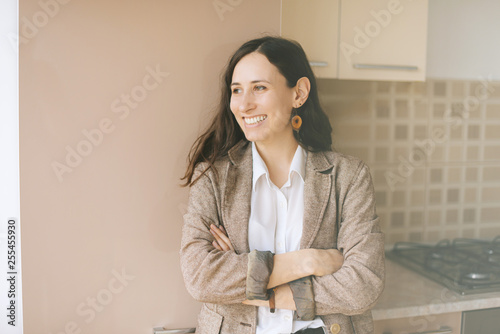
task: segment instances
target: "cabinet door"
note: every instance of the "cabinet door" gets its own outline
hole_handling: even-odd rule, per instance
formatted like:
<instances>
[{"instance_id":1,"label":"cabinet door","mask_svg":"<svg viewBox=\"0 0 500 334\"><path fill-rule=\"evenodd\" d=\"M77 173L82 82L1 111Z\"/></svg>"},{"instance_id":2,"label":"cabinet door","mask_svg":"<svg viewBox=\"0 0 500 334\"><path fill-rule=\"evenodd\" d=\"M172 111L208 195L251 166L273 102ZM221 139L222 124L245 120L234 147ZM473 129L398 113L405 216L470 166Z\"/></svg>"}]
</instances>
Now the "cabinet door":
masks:
<instances>
[{"instance_id":1,"label":"cabinet door","mask_svg":"<svg viewBox=\"0 0 500 334\"><path fill-rule=\"evenodd\" d=\"M425 81L426 67L426 44L427 34L428 0L344 0L341 4L341 19L339 57L339 79L348 79L407 81Z\"/></svg>"},{"instance_id":2,"label":"cabinet door","mask_svg":"<svg viewBox=\"0 0 500 334\"><path fill-rule=\"evenodd\" d=\"M500 308L493 308L491 309L484 309L480 310L468 311L463 313L462 332L464 334L494 334L500 332L499 328Z\"/></svg>"},{"instance_id":3,"label":"cabinet door","mask_svg":"<svg viewBox=\"0 0 500 334\"><path fill-rule=\"evenodd\" d=\"M322 78L337 78L338 59L339 11L339 0L282 0L282 9L281 35L286 38L290 38L299 42L305 50L316 76Z\"/></svg>"}]
</instances>

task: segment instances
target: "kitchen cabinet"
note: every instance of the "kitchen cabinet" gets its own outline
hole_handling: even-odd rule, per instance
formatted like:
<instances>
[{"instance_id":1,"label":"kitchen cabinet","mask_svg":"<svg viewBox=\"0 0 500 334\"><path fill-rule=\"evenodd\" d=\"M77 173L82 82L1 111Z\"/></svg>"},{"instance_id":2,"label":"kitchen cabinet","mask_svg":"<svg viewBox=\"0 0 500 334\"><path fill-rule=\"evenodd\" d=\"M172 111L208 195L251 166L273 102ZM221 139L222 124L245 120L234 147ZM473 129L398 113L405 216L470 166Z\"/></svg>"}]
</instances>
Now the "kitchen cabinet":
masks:
<instances>
[{"instance_id":1,"label":"kitchen cabinet","mask_svg":"<svg viewBox=\"0 0 500 334\"><path fill-rule=\"evenodd\" d=\"M488 334L499 333L499 326L500 308L494 308L490 309L480 310L475 310L463 312L462 321L462 334Z\"/></svg>"},{"instance_id":2,"label":"kitchen cabinet","mask_svg":"<svg viewBox=\"0 0 500 334\"><path fill-rule=\"evenodd\" d=\"M434 334L440 333L445 334L461 334L461 322L462 312L456 312L452 313L410 317L404 318L380 320L374 322L374 328L375 326L374 334L395 334L410 333L415 334L419 333Z\"/></svg>"},{"instance_id":3,"label":"kitchen cabinet","mask_svg":"<svg viewBox=\"0 0 500 334\"><path fill-rule=\"evenodd\" d=\"M304 49L310 61L316 76L322 78L334 78L338 77L338 52L339 30L338 20L339 14L339 0L283 0L282 5L282 15L281 30L283 36L298 41Z\"/></svg>"},{"instance_id":4,"label":"kitchen cabinet","mask_svg":"<svg viewBox=\"0 0 500 334\"><path fill-rule=\"evenodd\" d=\"M283 37L294 39L302 44L312 64L316 75L322 78L329 78L367 80L415 81L425 81L428 4L428 0L407 1L391 0L339 0L335 1L321 0L282 0L282 19L281 32Z\"/></svg>"},{"instance_id":5,"label":"kitchen cabinet","mask_svg":"<svg viewBox=\"0 0 500 334\"><path fill-rule=\"evenodd\" d=\"M500 21L498 17L500 10L500 2L496 0L441 0L429 2L429 23L427 69L427 77L442 79L453 79L484 80L482 79L500 80L500 46L498 34L500 30Z\"/></svg>"}]
</instances>

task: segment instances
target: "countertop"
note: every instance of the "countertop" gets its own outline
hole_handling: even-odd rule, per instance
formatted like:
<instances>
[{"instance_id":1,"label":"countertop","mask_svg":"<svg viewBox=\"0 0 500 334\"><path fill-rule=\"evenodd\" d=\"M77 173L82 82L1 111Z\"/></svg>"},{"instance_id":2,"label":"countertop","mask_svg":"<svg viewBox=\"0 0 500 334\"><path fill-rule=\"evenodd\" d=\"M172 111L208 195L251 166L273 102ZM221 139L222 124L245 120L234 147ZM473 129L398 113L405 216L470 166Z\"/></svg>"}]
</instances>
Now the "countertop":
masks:
<instances>
[{"instance_id":1,"label":"countertop","mask_svg":"<svg viewBox=\"0 0 500 334\"><path fill-rule=\"evenodd\" d=\"M452 291L447 288L386 258L386 280L384 292L372 311L374 320L378 320L399 318L429 315L489 308L500 307L500 292L493 292L468 295L464 296Z\"/></svg>"}]
</instances>

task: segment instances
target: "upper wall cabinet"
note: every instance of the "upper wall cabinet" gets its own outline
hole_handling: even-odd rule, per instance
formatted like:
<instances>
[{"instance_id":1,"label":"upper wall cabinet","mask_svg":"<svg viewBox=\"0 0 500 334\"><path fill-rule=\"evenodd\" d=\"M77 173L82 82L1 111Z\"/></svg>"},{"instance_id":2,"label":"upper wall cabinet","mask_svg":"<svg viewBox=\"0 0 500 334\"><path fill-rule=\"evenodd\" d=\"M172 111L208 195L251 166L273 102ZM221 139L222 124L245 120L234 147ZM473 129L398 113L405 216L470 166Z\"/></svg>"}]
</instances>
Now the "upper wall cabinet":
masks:
<instances>
[{"instance_id":1,"label":"upper wall cabinet","mask_svg":"<svg viewBox=\"0 0 500 334\"><path fill-rule=\"evenodd\" d=\"M429 2L429 24L427 77L443 79L500 80L500 39L499 35L500 29L500 0L440 0Z\"/></svg>"},{"instance_id":2,"label":"upper wall cabinet","mask_svg":"<svg viewBox=\"0 0 500 334\"><path fill-rule=\"evenodd\" d=\"M282 0L282 36L296 40L302 44L318 77L327 78L369 80L418 81L425 81L426 67L426 53L428 0L288 0Z\"/></svg>"},{"instance_id":3,"label":"upper wall cabinet","mask_svg":"<svg viewBox=\"0 0 500 334\"><path fill-rule=\"evenodd\" d=\"M290 38L299 42L304 49L310 61L316 76L323 78L338 78L338 52L339 30L338 20L339 14L339 0L282 0L282 13L281 30L282 36Z\"/></svg>"}]
</instances>

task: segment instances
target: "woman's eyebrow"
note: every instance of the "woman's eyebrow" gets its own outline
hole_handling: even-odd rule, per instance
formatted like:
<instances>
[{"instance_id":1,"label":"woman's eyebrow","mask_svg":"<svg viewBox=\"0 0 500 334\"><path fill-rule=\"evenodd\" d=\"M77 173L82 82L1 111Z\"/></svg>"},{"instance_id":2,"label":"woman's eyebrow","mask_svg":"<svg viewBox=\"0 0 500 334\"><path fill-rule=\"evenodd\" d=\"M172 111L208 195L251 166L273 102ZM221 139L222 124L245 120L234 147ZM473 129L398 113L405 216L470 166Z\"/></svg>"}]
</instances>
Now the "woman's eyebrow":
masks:
<instances>
[{"instance_id":1,"label":"woman's eyebrow","mask_svg":"<svg viewBox=\"0 0 500 334\"><path fill-rule=\"evenodd\" d=\"M261 82L265 82L271 84L269 81L265 80L261 79L263 80L255 80L251 81L252 84ZM241 84L237 82L233 82L232 84L231 82L231 86L241 85Z\"/></svg>"}]
</instances>

